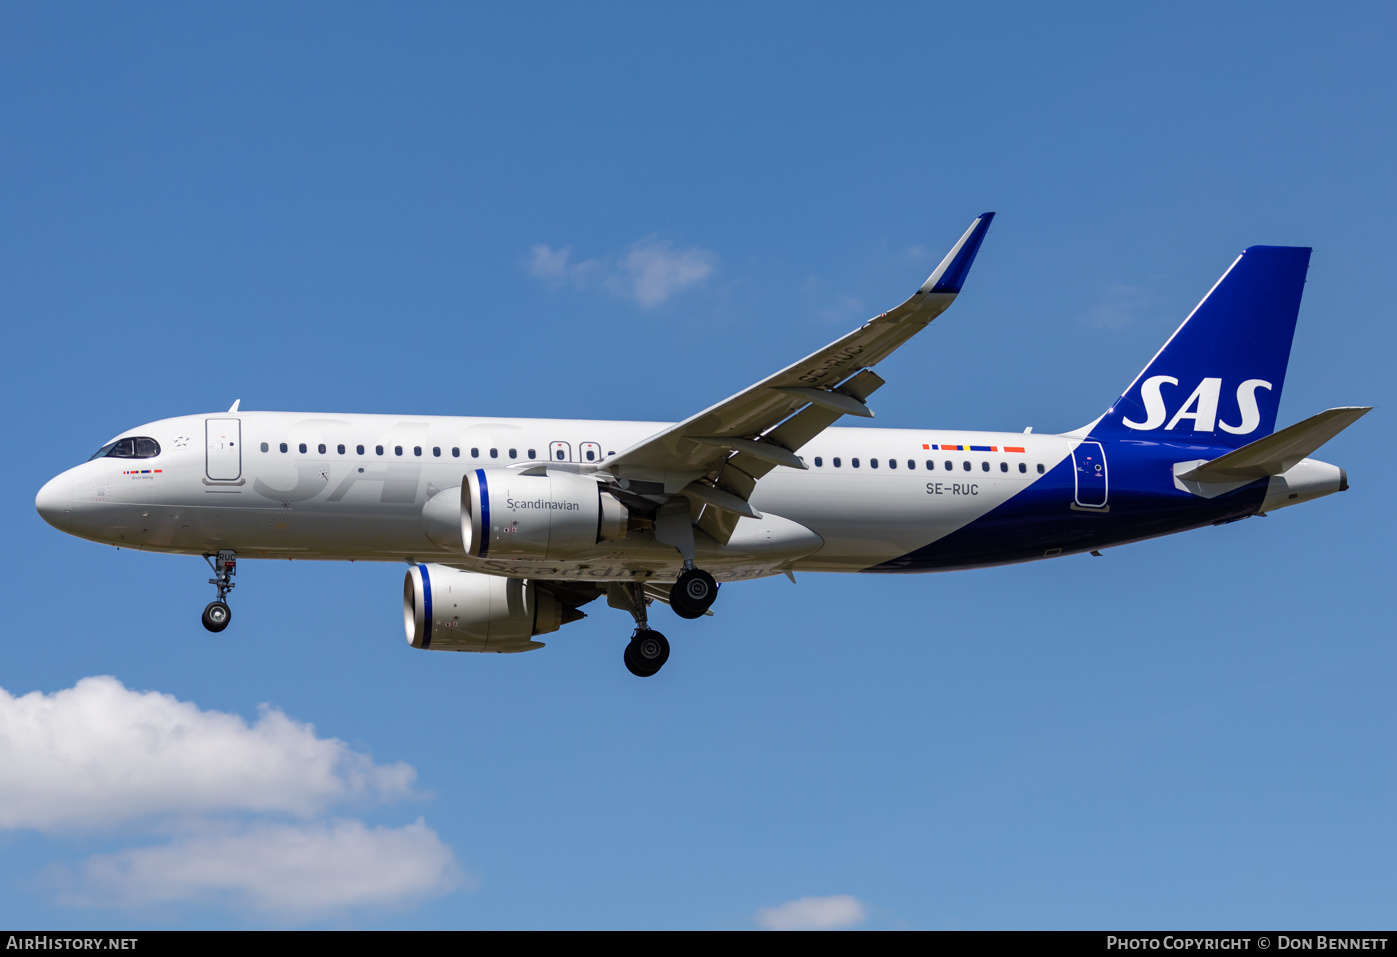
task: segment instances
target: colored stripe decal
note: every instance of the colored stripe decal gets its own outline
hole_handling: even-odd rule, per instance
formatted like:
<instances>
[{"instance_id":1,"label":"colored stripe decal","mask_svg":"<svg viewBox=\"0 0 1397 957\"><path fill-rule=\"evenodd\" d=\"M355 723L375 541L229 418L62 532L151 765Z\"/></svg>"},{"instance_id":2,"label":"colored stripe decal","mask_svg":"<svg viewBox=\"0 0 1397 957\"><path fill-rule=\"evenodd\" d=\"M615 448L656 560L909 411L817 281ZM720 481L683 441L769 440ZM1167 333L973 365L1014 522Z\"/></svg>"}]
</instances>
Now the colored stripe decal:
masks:
<instances>
[{"instance_id":1,"label":"colored stripe decal","mask_svg":"<svg viewBox=\"0 0 1397 957\"><path fill-rule=\"evenodd\" d=\"M424 624L421 648L426 649L430 648L432 635L433 612L430 580L427 566L423 564L418 565L423 587Z\"/></svg>"},{"instance_id":2,"label":"colored stripe decal","mask_svg":"<svg viewBox=\"0 0 1397 957\"><path fill-rule=\"evenodd\" d=\"M484 559L487 555L490 538L490 524L488 486L484 470L476 470L480 490L481 514L481 541L479 557Z\"/></svg>"},{"instance_id":3,"label":"colored stripe decal","mask_svg":"<svg viewBox=\"0 0 1397 957\"><path fill-rule=\"evenodd\" d=\"M983 446L952 444L923 444L922 449L927 450L956 451L987 452L1026 453L1025 447L1011 447Z\"/></svg>"}]
</instances>

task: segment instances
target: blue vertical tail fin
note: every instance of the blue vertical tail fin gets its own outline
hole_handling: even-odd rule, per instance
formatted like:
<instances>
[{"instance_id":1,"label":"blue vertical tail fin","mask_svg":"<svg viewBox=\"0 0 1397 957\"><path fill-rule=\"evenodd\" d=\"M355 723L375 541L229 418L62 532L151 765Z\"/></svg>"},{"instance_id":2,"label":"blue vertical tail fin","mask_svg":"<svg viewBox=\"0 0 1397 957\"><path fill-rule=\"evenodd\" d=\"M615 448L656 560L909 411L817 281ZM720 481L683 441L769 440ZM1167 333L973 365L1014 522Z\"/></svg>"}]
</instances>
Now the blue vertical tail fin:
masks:
<instances>
[{"instance_id":1,"label":"blue vertical tail fin","mask_svg":"<svg viewBox=\"0 0 1397 957\"><path fill-rule=\"evenodd\" d=\"M1235 448L1273 432L1311 251L1308 247L1252 246L1243 252L1109 410L1091 429L1091 438L1181 442Z\"/></svg>"}]
</instances>

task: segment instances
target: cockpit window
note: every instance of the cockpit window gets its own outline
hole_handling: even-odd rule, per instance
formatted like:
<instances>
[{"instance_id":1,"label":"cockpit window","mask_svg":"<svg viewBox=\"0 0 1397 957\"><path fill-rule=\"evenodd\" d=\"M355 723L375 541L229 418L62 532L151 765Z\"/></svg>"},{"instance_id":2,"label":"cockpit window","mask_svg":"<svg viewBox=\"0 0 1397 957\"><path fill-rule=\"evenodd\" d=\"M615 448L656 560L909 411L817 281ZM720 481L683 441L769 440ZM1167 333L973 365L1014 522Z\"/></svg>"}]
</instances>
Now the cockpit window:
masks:
<instances>
[{"instance_id":1,"label":"cockpit window","mask_svg":"<svg viewBox=\"0 0 1397 957\"><path fill-rule=\"evenodd\" d=\"M161 450L157 441L148 437L127 437L104 446L95 453L89 461L101 457L132 458L153 458L159 455Z\"/></svg>"}]
</instances>

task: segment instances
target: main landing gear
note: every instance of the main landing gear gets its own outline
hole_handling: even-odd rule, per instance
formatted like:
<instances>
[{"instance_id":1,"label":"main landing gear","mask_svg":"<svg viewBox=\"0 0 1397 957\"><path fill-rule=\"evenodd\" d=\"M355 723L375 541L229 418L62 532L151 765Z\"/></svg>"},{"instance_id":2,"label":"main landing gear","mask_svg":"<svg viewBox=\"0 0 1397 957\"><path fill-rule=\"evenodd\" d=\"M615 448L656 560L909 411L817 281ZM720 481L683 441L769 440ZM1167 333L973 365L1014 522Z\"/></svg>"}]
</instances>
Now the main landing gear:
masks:
<instances>
[{"instance_id":1,"label":"main landing gear","mask_svg":"<svg viewBox=\"0 0 1397 957\"><path fill-rule=\"evenodd\" d=\"M638 677L650 677L657 673L667 660L670 652L669 642L664 635L651 629L648 624L647 607L650 601L640 583L615 584L607 601L615 607L622 607L631 612L636 622L636 629L622 656L628 670Z\"/></svg>"},{"instance_id":2,"label":"main landing gear","mask_svg":"<svg viewBox=\"0 0 1397 957\"><path fill-rule=\"evenodd\" d=\"M673 610L682 618L691 619L699 618L709 609L716 599L719 587L713 576L707 572L694 567L692 562L686 562L684 570L670 590L670 603Z\"/></svg>"},{"instance_id":3,"label":"main landing gear","mask_svg":"<svg viewBox=\"0 0 1397 957\"><path fill-rule=\"evenodd\" d=\"M669 642L663 634L652 630L638 628L625 649L623 659L628 671L639 677L650 677L657 673L667 660L670 652Z\"/></svg>"},{"instance_id":4,"label":"main landing gear","mask_svg":"<svg viewBox=\"0 0 1397 957\"><path fill-rule=\"evenodd\" d=\"M646 593L646 586L640 582L617 583L610 584L608 591L608 605L631 612L636 624L636 629L624 652L623 659L628 671L639 677L650 677L657 673L668 659L670 652L669 642L664 635L651 629L648 623L647 608L652 599ZM712 574L695 567L691 561L686 561L684 569L669 592L669 603L676 614L687 619L695 619L705 614L716 599L719 587ZM657 590L663 586L656 584L649 587Z\"/></svg>"},{"instance_id":5,"label":"main landing gear","mask_svg":"<svg viewBox=\"0 0 1397 957\"><path fill-rule=\"evenodd\" d=\"M202 619L203 626L210 632L217 633L225 629L231 620L231 610L225 600L227 595L235 586L232 579L236 572L236 559L235 552L231 550L219 550L215 556L203 555L215 576L208 581L217 587L217 599L206 606L203 612Z\"/></svg>"}]
</instances>

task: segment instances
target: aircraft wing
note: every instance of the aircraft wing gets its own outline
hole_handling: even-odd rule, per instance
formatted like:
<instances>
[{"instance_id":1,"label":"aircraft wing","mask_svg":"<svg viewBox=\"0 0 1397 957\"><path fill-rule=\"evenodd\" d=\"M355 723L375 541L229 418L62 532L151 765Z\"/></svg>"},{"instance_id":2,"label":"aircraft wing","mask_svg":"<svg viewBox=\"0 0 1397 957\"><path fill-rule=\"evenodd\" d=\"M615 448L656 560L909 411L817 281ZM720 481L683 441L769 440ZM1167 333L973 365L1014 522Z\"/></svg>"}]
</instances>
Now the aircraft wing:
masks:
<instances>
[{"instance_id":1,"label":"aircraft wing","mask_svg":"<svg viewBox=\"0 0 1397 957\"><path fill-rule=\"evenodd\" d=\"M922 286L908 300L820 350L743 391L603 461L598 468L623 476L649 477L665 482L667 493L684 490L690 498L728 514L718 527L708 528L712 521L699 523L722 541L726 541L737 516L753 514L746 503L758 479L777 466L806 468L795 452L844 414L872 417L864 400L885 381L870 370L946 310L958 295L995 213L989 212L977 218Z\"/></svg>"}]
</instances>

